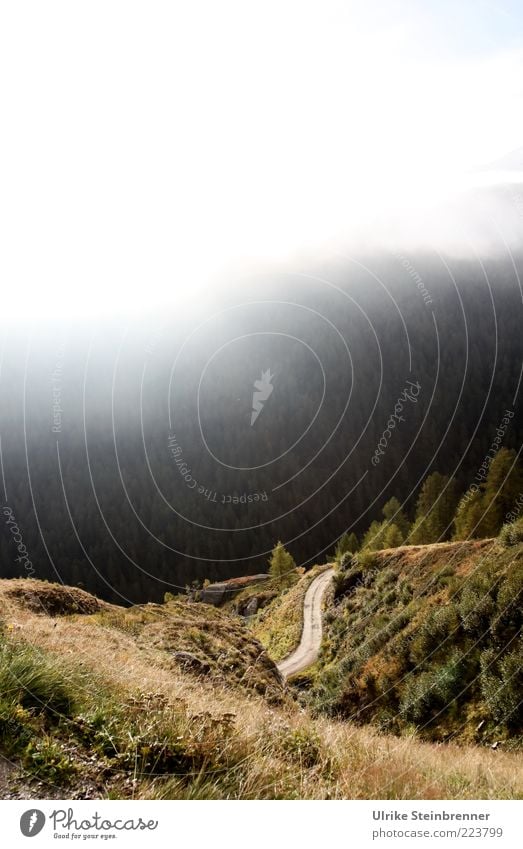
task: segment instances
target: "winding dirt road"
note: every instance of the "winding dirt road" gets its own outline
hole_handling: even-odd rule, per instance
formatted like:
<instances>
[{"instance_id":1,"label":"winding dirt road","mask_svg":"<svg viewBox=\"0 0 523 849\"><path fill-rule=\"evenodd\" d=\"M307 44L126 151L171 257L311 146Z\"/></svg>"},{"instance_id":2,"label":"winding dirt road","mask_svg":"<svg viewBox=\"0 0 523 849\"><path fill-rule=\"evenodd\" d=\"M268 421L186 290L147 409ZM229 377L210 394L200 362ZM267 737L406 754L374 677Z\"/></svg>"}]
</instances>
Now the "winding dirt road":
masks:
<instances>
[{"instance_id":1,"label":"winding dirt road","mask_svg":"<svg viewBox=\"0 0 523 849\"><path fill-rule=\"evenodd\" d=\"M296 649L277 665L282 676L286 678L306 668L316 661L321 644L322 636L322 603L325 592L334 574L334 569L330 568L314 579L307 590L304 601L303 626L300 643Z\"/></svg>"}]
</instances>

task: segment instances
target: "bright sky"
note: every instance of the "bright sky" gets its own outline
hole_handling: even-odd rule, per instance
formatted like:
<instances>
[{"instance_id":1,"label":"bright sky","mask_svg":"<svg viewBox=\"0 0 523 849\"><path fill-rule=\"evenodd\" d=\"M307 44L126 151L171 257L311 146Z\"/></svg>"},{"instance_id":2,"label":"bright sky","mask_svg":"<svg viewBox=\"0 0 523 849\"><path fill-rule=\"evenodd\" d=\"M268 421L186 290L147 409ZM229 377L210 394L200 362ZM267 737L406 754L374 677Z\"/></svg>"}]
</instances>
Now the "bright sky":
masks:
<instances>
[{"instance_id":1,"label":"bright sky","mask_svg":"<svg viewBox=\"0 0 523 849\"><path fill-rule=\"evenodd\" d=\"M171 0L167 2L93 0L89 3L22 1L3 5L0 27L1 111L4 127L1 140L2 281L26 318L142 309L211 287L217 271L244 263L285 259L306 247L310 254L332 239L353 247L386 233L389 221L401 222L408 237L411 222L460 187L480 179L474 169L523 145L523 9L520 2L352 0L236 0ZM410 239L431 239L413 227Z\"/></svg>"}]
</instances>

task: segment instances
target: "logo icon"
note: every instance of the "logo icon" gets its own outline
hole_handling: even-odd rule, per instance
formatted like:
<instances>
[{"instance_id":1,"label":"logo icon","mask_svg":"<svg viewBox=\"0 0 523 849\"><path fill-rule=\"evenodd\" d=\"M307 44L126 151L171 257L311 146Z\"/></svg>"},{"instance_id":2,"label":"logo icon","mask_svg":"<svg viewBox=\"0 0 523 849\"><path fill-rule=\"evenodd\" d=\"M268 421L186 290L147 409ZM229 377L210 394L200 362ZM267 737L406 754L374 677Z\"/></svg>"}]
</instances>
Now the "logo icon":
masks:
<instances>
[{"instance_id":1,"label":"logo icon","mask_svg":"<svg viewBox=\"0 0 523 849\"><path fill-rule=\"evenodd\" d=\"M40 833L44 826L46 818L43 812L37 809L31 809L22 814L20 821L20 829L23 835L27 837L33 837Z\"/></svg>"},{"instance_id":2,"label":"logo icon","mask_svg":"<svg viewBox=\"0 0 523 849\"><path fill-rule=\"evenodd\" d=\"M251 427L252 427L263 409L264 404L273 392L273 388L272 381L274 377L268 368L268 370L262 373L261 379L254 381L254 387L251 418Z\"/></svg>"}]
</instances>

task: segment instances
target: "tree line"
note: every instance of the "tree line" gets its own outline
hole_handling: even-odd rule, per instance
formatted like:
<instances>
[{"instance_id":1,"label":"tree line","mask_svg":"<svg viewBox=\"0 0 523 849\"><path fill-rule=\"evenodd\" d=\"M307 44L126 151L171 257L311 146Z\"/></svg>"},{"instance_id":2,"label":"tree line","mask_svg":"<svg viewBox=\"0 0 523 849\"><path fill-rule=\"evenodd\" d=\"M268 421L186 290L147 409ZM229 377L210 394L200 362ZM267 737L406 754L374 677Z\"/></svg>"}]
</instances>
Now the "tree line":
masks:
<instances>
[{"instance_id":1,"label":"tree line","mask_svg":"<svg viewBox=\"0 0 523 849\"><path fill-rule=\"evenodd\" d=\"M411 521L397 497L393 496L382 507L382 520L373 520L360 541L354 532L345 532L338 542L334 555L338 561L346 554L353 554L360 550L373 551L407 545L417 545L493 537L499 534L504 525L509 525L523 515L523 468L515 449L500 448L490 463L483 483L469 487L461 496L455 479L437 472L430 474L424 481L417 499L414 516Z\"/></svg>"}]
</instances>

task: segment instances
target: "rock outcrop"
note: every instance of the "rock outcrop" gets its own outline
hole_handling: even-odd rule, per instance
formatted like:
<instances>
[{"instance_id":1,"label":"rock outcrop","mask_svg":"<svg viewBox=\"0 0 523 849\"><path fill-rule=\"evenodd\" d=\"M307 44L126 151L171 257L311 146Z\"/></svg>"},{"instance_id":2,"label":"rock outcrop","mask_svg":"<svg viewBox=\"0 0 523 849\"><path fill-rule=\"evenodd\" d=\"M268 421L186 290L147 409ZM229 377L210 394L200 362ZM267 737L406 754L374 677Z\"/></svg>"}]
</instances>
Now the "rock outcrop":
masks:
<instances>
[{"instance_id":1,"label":"rock outcrop","mask_svg":"<svg viewBox=\"0 0 523 849\"><path fill-rule=\"evenodd\" d=\"M202 602L216 606L219 606L233 597L249 586L265 582L270 576L266 574L256 574L258 575L247 576L231 579L218 583L210 584L202 589L199 593L197 599Z\"/></svg>"}]
</instances>

